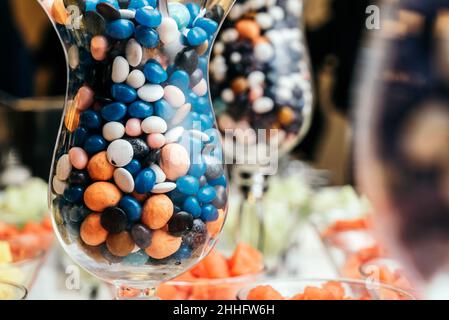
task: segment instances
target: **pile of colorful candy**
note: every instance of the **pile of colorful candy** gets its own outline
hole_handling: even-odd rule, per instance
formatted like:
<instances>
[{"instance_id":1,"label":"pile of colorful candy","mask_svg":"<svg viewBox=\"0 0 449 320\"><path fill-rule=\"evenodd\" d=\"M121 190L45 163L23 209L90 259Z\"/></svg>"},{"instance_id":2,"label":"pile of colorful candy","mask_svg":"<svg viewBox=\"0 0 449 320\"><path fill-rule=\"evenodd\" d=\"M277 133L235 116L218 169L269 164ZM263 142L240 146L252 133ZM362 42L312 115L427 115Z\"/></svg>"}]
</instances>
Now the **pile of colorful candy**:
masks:
<instances>
[{"instance_id":1,"label":"pile of colorful candy","mask_svg":"<svg viewBox=\"0 0 449 320\"><path fill-rule=\"evenodd\" d=\"M76 1L48 0L48 9L57 25L68 51L70 63L70 91L74 98L68 107L58 145L52 183L54 199L53 204L59 231L72 252L83 260L85 253L97 263L133 266L164 265L178 265L194 256L201 256L214 234L207 233L207 224L217 221L223 222L227 203L227 183L222 162L222 151L208 94L207 69L209 48L224 14L224 9L218 5L203 10L196 4L168 3L168 15L156 0L134 0L128 1L106 0ZM79 28L71 28L66 4L76 5L81 13Z\"/></svg>"},{"instance_id":2,"label":"pile of colorful candy","mask_svg":"<svg viewBox=\"0 0 449 320\"><path fill-rule=\"evenodd\" d=\"M396 289L384 286L373 286L369 288L362 283L347 281L329 281L319 285L311 285L305 286L301 292L293 295L285 296L283 295L271 285L262 285L252 288L245 297L240 297L249 300L409 300L414 298L411 295Z\"/></svg>"},{"instance_id":3,"label":"pile of colorful candy","mask_svg":"<svg viewBox=\"0 0 449 320\"><path fill-rule=\"evenodd\" d=\"M157 294L161 299L168 300L234 300L239 290L255 281L260 277L264 267L263 258L261 253L252 247L244 243L240 243L230 258L228 259L218 252L214 250L201 262L190 271L175 279L158 287Z\"/></svg>"},{"instance_id":4,"label":"pile of colorful candy","mask_svg":"<svg viewBox=\"0 0 449 320\"><path fill-rule=\"evenodd\" d=\"M237 1L224 24L214 48L211 63L211 88L218 119L219 126L222 131L229 129L242 129L235 132L236 145L254 145L258 139L257 132L250 129L277 129L266 134L285 149L291 147L299 134L311 107L311 91L310 78L302 36L301 25L302 0L255 0L251 1Z\"/></svg>"}]
</instances>

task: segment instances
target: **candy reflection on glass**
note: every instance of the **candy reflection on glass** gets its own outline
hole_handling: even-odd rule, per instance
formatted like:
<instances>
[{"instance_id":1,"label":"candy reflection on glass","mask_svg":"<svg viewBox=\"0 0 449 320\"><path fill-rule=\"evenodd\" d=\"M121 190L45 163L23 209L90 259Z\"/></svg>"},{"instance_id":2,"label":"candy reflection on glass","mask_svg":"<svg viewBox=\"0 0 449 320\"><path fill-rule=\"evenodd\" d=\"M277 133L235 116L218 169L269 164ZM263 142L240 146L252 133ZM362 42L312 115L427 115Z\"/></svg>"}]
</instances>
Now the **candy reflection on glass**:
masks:
<instances>
[{"instance_id":1,"label":"candy reflection on glass","mask_svg":"<svg viewBox=\"0 0 449 320\"><path fill-rule=\"evenodd\" d=\"M220 130L224 133L227 130L235 130L233 139L225 138L225 152L227 157L239 158L239 149L233 154L230 154L234 147L253 146L257 143L269 145L280 149L281 154L290 151L307 131L311 115L311 82L301 23L302 0L287 0L271 1L255 0L253 1L238 1L231 11L221 30L213 51L211 63L211 87ZM266 136L261 136L257 130L266 130Z\"/></svg>"},{"instance_id":2,"label":"candy reflection on glass","mask_svg":"<svg viewBox=\"0 0 449 320\"><path fill-rule=\"evenodd\" d=\"M225 14L232 2L226 2L203 9L196 3L159 3L155 0L109 1L55 1L44 1L67 51L70 69L69 77L68 102L55 154L55 159L51 182L52 204L55 224L61 240L69 254L79 263L97 276L109 282L157 282L172 278L199 261L215 242L224 221L227 203L227 182L223 165L221 143L216 139L215 118L209 101L207 77L209 48ZM76 25L65 17L69 9L66 5L72 5L81 12Z\"/></svg>"}]
</instances>

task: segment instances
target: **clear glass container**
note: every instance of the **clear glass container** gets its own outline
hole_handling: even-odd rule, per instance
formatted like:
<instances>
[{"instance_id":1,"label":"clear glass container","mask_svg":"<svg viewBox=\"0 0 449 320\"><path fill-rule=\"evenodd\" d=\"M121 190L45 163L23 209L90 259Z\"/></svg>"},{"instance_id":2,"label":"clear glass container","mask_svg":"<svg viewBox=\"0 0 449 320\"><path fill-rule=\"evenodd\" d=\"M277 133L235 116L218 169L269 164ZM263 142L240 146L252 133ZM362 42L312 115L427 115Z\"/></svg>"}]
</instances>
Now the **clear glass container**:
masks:
<instances>
[{"instance_id":1,"label":"clear glass container","mask_svg":"<svg viewBox=\"0 0 449 320\"><path fill-rule=\"evenodd\" d=\"M222 159L222 147L210 100L207 74L209 53L217 32L232 4L233 0L205 1L201 3L149 0L119 1L74 1L52 0L39 0L53 22L64 47L68 65L68 86L66 103L54 157L50 181L50 200L55 228L60 241L71 258L91 273L105 281L117 285L117 298L126 298L129 290L140 290L142 296L153 296L155 285L179 275L200 261L214 245L224 222L227 206L227 181Z\"/></svg>"},{"instance_id":2,"label":"clear glass container","mask_svg":"<svg viewBox=\"0 0 449 320\"><path fill-rule=\"evenodd\" d=\"M371 40L360 61L364 69L358 83L356 129L355 133L358 176L359 184L372 202L376 213L382 240L388 243L392 253L401 257L405 267L411 269L413 276L427 281L442 268L447 270L449 238L449 230L447 222L449 218L449 78L448 41L449 37L448 6L447 1L383 1L381 28L370 33Z\"/></svg>"}]
</instances>

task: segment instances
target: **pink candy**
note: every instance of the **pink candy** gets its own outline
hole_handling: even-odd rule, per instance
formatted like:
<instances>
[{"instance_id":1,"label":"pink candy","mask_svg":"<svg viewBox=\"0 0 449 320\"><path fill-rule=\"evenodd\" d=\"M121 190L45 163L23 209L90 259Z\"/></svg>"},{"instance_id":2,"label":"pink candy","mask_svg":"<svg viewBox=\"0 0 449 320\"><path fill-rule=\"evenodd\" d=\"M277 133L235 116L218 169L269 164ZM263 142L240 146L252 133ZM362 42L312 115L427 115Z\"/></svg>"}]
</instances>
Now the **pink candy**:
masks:
<instances>
[{"instance_id":1,"label":"pink candy","mask_svg":"<svg viewBox=\"0 0 449 320\"><path fill-rule=\"evenodd\" d=\"M147 138L147 144L153 149L157 149L161 148L165 145L166 141L165 136L161 134L150 134Z\"/></svg>"},{"instance_id":2,"label":"pink candy","mask_svg":"<svg viewBox=\"0 0 449 320\"><path fill-rule=\"evenodd\" d=\"M141 120L134 118L127 120L125 131L128 136L133 137L137 137L141 135L142 135L143 132L141 126Z\"/></svg>"},{"instance_id":3,"label":"pink candy","mask_svg":"<svg viewBox=\"0 0 449 320\"><path fill-rule=\"evenodd\" d=\"M94 93L92 89L86 86L84 86L79 89L75 99L76 106L78 110L83 111L87 110L93 103L94 101Z\"/></svg>"},{"instance_id":4,"label":"pink candy","mask_svg":"<svg viewBox=\"0 0 449 320\"><path fill-rule=\"evenodd\" d=\"M87 153L81 148L77 147L75 147L69 150L69 158L71 163L73 167L79 170L82 170L86 168L89 160Z\"/></svg>"}]
</instances>

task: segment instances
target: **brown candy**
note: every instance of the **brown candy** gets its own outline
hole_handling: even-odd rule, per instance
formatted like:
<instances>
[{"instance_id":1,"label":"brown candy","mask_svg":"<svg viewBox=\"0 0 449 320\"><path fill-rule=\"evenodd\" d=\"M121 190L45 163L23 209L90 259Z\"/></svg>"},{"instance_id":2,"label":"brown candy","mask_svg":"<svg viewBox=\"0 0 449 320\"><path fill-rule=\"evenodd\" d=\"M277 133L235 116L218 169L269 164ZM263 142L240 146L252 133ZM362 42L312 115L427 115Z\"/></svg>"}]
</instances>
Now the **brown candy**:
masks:
<instances>
[{"instance_id":1,"label":"brown candy","mask_svg":"<svg viewBox=\"0 0 449 320\"><path fill-rule=\"evenodd\" d=\"M293 110L289 107L283 107L280 111L278 115L278 119L281 125L284 126L288 126L293 123L293 122L295 119L295 114Z\"/></svg>"},{"instance_id":2,"label":"brown candy","mask_svg":"<svg viewBox=\"0 0 449 320\"><path fill-rule=\"evenodd\" d=\"M239 94L243 93L248 90L249 86L247 79L244 77L239 77L235 79L234 79L231 84L231 87L234 93Z\"/></svg>"},{"instance_id":3,"label":"brown candy","mask_svg":"<svg viewBox=\"0 0 449 320\"><path fill-rule=\"evenodd\" d=\"M131 253L135 249L135 244L129 232L125 231L117 234L111 234L107 237L106 244L109 251L114 255L120 257L125 257Z\"/></svg>"}]
</instances>

